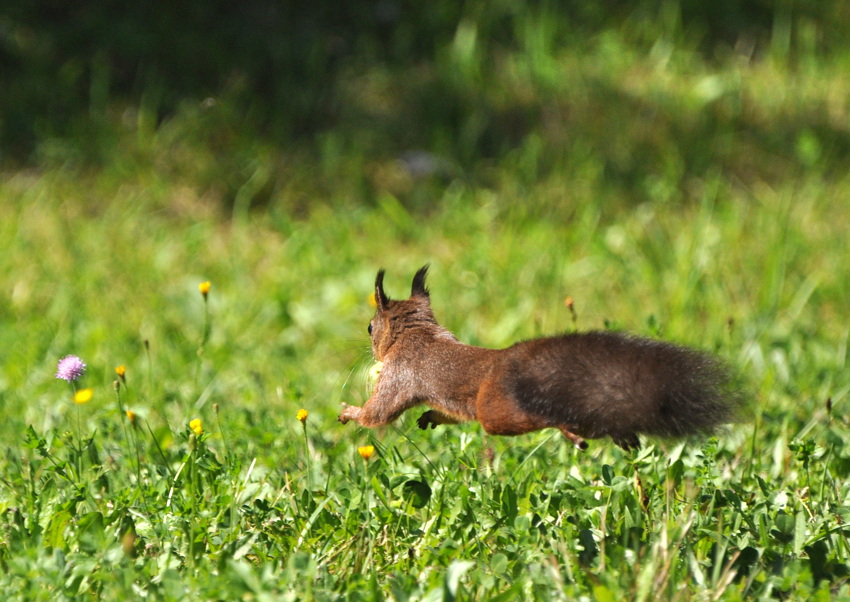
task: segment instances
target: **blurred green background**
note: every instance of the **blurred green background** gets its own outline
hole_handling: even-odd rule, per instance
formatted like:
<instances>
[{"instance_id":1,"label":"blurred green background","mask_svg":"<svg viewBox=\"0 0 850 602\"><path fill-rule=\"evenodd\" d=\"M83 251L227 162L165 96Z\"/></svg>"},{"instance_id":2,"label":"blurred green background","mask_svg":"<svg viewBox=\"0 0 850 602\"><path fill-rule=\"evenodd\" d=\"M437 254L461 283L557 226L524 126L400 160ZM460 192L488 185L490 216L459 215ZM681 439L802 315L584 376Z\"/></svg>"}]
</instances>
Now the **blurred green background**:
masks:
<instances>
[{"instance_id":1,"label":"blurred green background","mask_svg":"<svg viewBox=\"0 0 850 602\"><path fill-rule=\"evenodd\" d=\"M704 312L726 302L731 313L772 315L784 296L805 298L843 290L844 235L850 146L850 5L843 1L666 2L319 2L306 5L272 2L174 2L168 4L8 0L0 10L0 146L7 249L7 304L21 309L41 286L62 299L77 245L102 244L111 252L79 251L75 261L91 271L120 257L125 267L103 267L99 282L138 289L181 268L161 245L175 245L198 271L218 272L228 251L245 262L225 275L230 280L263 274L252 255L284 261L254 247L276 244L291 250L301 232L317 229L298 253L298 278L308 277L311 252L315 277L374 272L382 263L409 275L420 263L445 261L454 278L490 266L503 272L548 270L542 295L562 295L564 272L592 277L600 293L667 294L674 317L693 302ZM714 300L697 295L702 268L737 276ZM571 271L564 267L600 245L623 261L602 260ZM597 326L623 309L616 294L587 326ZM219 227L242 242L217 252L211 236ZM80 230L112 232L80 240ZM522 241L538 241L537 251L526 252ZM28 250L41 256L35 268Z\"/></svg>"},{"instance_id":2,"label":"blurred green background","mask_svg":"<svg viewBox=\"0 0 850 602\"><path fill-rule=\"evenodd\" d=\"M384 189L416 205L427 205L436 195L418 192L423 175L493 184L505 167L524 185L556 173L560 178L603 179L611 197L628 201L690 198L694 182L718 171L744 185L776 182L795 170L817 169L827 175L843 175L850 147L847 118L847 35L850 7L841 0L814 2L725 0L708 4L692 0L588 2L413 2L393 1L289 3L272 1L139 3L8 0L0 10L0 159L10 166L121 166L141 169L155 163L225 203L304 205L293 190L305 164L318 169L322 182L300 182L301 193L317 197L343 178L357 201L370 201Z\"/></svg>"},{"instance_id":3,"label":"blurred green background","mask_svg":"<svg viewBox=\"0 0 850 602\"><path fill-rule=\"evenodd\" d=\"M439 316L469 341L496 346L566 327L562 298L574 296L585 329L612 326L664 335L703 347L718 347L727 321L739 325L735 353L746 371L755 361L758 379L777 361L789 372L788 336L808 333L807 345L846 346L845 314L850 134L850 6L845 2L644 2L319 2L306 5L260 1L188 3L9 1L0 10L0 202L4 326L12 375L37 362L76 345L109 356L127 344L140 355L140 338L173 339L191 313L182 299L198 280L213 279L218 313L234 319L226 329L220 321L212 342L243 341L241 360L250 363L263 351L296 359L288 370L309 381L325 347L366 344L361 327L371 311L361 303L379 266L389 268L388 285L399 296L416 268L431 261L433 285L455 293L434 295ZM352 354L337 350L332 368L344 374ZM245 323L262 325L251 338Z\"/></svg>"}]
</instances>

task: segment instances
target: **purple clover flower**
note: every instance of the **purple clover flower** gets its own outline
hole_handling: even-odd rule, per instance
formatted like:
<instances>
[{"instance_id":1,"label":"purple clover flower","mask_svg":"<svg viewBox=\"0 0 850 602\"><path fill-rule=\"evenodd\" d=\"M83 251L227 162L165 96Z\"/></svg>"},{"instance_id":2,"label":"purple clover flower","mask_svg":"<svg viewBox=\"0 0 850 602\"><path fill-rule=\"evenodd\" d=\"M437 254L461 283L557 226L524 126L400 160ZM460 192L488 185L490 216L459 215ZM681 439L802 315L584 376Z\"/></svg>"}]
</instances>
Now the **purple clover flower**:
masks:
<instances>
[{"instance_id":1,"label":"purple clover flower","mask_svg":"<svg viewBox=\"0 0 850 602\"><path fill-rule=\"evenodd\" d=\"M56 378L65 380L71 382L79 379L84 373L87 365L78 357L73 355L68 355L59 361L56 374Z\"/></svg>"}]
</instances>

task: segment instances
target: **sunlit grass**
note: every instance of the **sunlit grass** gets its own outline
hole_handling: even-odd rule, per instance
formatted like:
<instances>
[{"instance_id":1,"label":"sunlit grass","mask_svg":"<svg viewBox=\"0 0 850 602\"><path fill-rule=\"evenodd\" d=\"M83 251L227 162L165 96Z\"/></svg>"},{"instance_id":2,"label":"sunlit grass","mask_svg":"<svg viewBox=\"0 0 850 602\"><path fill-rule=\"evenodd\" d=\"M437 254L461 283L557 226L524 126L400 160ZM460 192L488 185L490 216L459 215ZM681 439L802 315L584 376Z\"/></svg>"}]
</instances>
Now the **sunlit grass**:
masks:
<instances>
[{"instance_id":1,"label":"sunlit grass","mask_svg":"<svg viewBox=\"0 0 850 602\"><path fill-rule=\"evenodd\" d=\"M777 190L741 192L722 184L699 206L646 205L609 212L589 201L566 210L539 205L522 216L507 198L472 190L419 223L415 239L397 235L397 215L363 207L333 221L320 209L297 222L271 212L241 224L149 213L147 220L84 200L102 219L84 220L85 242L61 235L62 213L83 211L58 200L42 204L57 232L43 234L74 248L47 250L39 270L2 272L4 287L30 292L6 304L15 320L3 323L5 387L7 451L3 465L6 546L2 550L3 587L37 594L21 563L41 563L49 574L44 590L129 596L133 591L233 596L264 591L323 597L361 587L390 596L452 590L466 597L575 595L690 596L704 589L733 597L776 590L805 596L819 588L818 574L845 588L842 513L846 513L846 324L840 316L847 283L835 272L843 258L840 188L806 186L807 198L776 206ZM356 368L368 346L369 294L377 267L386 266L388 293L405 295L411 270L430 260L435 311L464 340L496 347L539 334L612 325L716 350L741 370L755 402L754 423L733 427L708 446L655 444L633 458L601 441L580 455L549 432L505 440L487 437L476 424L421 432L407 415L394 428L372 433L335 422L340 402L362 403L368 395L368 363ZM76 417L53 379L56 359L69 352L86 356L92 397L82 414L83 455L61 433L76 429ZM31 231L27 206L7 189L4 215L20 223L16 235L7 240L11 265L25 265ZM198 294L198 282L208 273L216 284L208 297ZM79 465L80 480L63 477L63 462ZM109 401L118 375L122 416ZM73 273L62 271L67 251L77 256ZM54 193L50 182L39 181L45 197ZM114 250L103 254L92 238Z\"/></svg>"}]
</instances>

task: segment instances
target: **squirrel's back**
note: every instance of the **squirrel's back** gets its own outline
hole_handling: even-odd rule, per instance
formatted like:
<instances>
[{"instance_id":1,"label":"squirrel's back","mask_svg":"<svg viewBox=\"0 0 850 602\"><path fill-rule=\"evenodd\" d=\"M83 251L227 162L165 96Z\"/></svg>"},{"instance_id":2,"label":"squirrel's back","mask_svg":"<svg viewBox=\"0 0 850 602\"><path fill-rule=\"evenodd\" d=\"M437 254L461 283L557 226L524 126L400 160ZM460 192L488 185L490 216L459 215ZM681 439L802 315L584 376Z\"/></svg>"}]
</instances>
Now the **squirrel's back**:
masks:
<instances>
[{"instance_id":1,"label":"squirrel's back","mask_svg":"<svg viewBox=\"0 0 850 602\"><path fill-rule=\"evenodd\" d=\"M610 332L588 332L532 340L516 344L506 350L501 378L524 411L552 419L555 423L573 425L577 434L591 439L610 435L615 441L634 442L638 433L666 437L680 437L711 432L734 417L741 400L733 385L733 374L720 360L709 354L665 342Z\"/></svg>"}]
</instances>

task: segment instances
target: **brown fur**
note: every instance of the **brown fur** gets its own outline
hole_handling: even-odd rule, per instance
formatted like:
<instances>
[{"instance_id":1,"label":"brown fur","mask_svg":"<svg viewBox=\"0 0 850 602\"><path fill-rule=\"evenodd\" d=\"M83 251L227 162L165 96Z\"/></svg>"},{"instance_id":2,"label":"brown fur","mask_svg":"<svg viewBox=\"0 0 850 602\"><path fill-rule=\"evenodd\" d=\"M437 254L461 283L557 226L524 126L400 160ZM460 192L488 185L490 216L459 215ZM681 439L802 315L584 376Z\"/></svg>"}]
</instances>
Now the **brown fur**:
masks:
<instances>
[{"instance_id":1,"label":"brown fur","mask_svg":"<svg viewBox=\"0 0 850 602\"><path fill-rule=\"evenodd\" d=\"M463 344L435 321L425 283L427 265L415 273L409 300L390 300L383 291L383 270L377 274L375 292L377 311L369 326L373 355L384 364L372 396L362 407L344 406L338 420L344 424L351 419L368 428L389 424L408 409L423 403L431 407L417 422L421 429L477 419L489 434L517 435L545 428L557 428L580 450L588 446L584 440L608 436L627 450L639 447L638 433L672 438L707 433L733 418L740 400L732 385L732 374L719 360L708 354L669 343L609 332L593 332L555 336L522 342L501 350L486 349Z\"/></svg>"}]
</instances>

